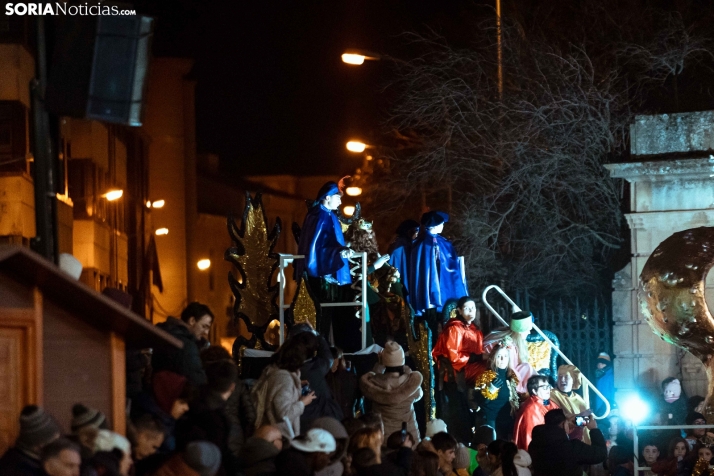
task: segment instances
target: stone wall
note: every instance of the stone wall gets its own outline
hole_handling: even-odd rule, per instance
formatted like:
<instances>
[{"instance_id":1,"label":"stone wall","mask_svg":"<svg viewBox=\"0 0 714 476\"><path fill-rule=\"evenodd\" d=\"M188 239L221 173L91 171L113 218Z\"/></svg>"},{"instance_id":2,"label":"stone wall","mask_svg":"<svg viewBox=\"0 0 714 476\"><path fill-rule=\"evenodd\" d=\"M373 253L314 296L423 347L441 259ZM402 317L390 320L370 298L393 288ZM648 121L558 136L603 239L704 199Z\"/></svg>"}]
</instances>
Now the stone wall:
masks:
<instances>
[{"instance_id":1,"label":"stone wall","mask_svg":"<svg viewBox=\"0 0 714 476\"><path fill-rule=\"evenodd\" d=\"M707 382L701 363L691 355L657 338L641 314L637 299L639 275L651 252L665 239L675 232L701 226L714 226L714 156L709 154L714 148L714 110L695 113L637 117L631 128L633 158L646 155L646 161L606 165L612 177L627 180L630 185L630 213L626 215L631 232L631 262L617 274L613 283L613 342L616 395L616 401L620 401L631 392L658 392L660 381L669 376L681 376L687 395L706 394ZM714 280L709 276L706 281L706 294L708 298L714 296ZM684 154L693 158L680 159Z\"/></svg>"}]
</instances>

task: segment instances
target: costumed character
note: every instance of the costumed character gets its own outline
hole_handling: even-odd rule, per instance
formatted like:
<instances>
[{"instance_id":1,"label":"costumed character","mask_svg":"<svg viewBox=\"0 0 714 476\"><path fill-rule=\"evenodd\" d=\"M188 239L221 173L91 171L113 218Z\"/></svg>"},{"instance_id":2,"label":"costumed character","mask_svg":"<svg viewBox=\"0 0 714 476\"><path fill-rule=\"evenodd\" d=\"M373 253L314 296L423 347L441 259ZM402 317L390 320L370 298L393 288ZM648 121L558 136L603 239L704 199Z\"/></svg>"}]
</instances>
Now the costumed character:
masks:
<instances>
[{"instance_id":1,"label":"costumed character","mask_svg":"<svg viewBox=\"0 0 714 476\"><path fill-rule=\"evenodd\" d=\"M379 255L378 244L372 227L372 223L363 219L359 219L351 224L344 235L348 247L358 253L366 252L368 267L367 271L368 277L367 301L368 305L366 318L368 322L367 346L371 344L373 332L374 340L382 347L390 337L405 347L408 345L406 337L406 324L401 317L404 304L400 275L397 269L387 264L391 255Z\"/></svg>"},{"instance_id":2,"label":"costumed character","mask_svg":"<svg viewBox=\"0 0 714 476\"><path fill-rule=\"evenodd\" d=\"M580 388L582 384L582 377L579 369L572 365L561 365L558 369L557 384L557 388L551 392L551 399L563 410L566 417L572 419L577 416L590 416L591 412L583 398L573 391ZM589 429L584 426L573 425L572 431L568 435L570 440L578 439L589 445L590 441Z\"/></svg>"},{"instance_id":3,"label":"costumed character","mask_svg":"<svg viewBox=\"0 0 714 476\"><path fill-rule=\"evenodd\" d=\"M345 244L341 225L335 212L341 204L343 184L341 179L340 184L330 181L322 186L303 223L298 244L298 253L306 258L295 261L296 279L299 280L303 273L307 274L308 285L320 302L332 302L349 301L352 293L348 286L352 281L347 260L353 253ZM340 326L336 321L347 320L345 308L323 308L317 331L324 336L329 336L332 325ZM341 329L334 329L334 335L337 340Z\"/></svg>"},{"instance_id":4,"label":"costumed character","mask_svg":"<svg viewBox=\"0 0 714 476\"><path fill-rule=\"evenodd\" d=\"M545 424L545 415L548 411L559 408L554 402L550 400L551 392L551 387L546 376L536 375L530 378L527 383L527 388L530 396L526 401L521 404L520 409L516 417L514 428L514 441L518 448L526 451L532 439L532 431L536 426Z\"/></svg>"},{"instance_id":5,"label":"costumed character","mask_svg":"<svg viewBox=\"0 0 714 476\"><path fill-rule=\"evenodd\" d=\"M478 405L476 428L485 425L495 429L500 439L509 440L514 426L514 416L519 407L519 397L517 391L518 377L510 367L509 350L506 344L502 342L495 346L487 361L488 369L480 374L474 384L476 390L475 401Z\"/></svg>"},{"instance_id":6,"label":"costumed character","mask_svg":"<svg viewBox=\"0 0 714 476\"><path fill-rule=\"evenodd\" d=\"M458 257L451 242L440 235L446 222L449 218L448 214L438 211L430 211L422 215L421 219L422 231L412 245L408 271L407 288L409 293L408 300L414 310L416 315L424 317L435 336L440 322L438 314L449 299L457 299L468 294L466 289L463 259Z\"/></svg>"},{"instance_id":7,"label":"costumed character","mask_svg":"<svg viewBox=\"0 0 714 476\"><path fill-rule=\"evenodd\" d=\"M408 275L408 270L412 243L416 238L419 231L420 225L417 221L409 219L402 222L396 229L396 237L389 247L388 254L390 255L389 264L393 267L397 269L401 277L405 297L408 293L406 286L406 280Z\"/></svg>"},{"instance_id":8,"label":"costumed character","mask_svg":"<svg viewBox=\"0 0 714 476\"><path fill-rule=\"evenodd\" d=\"M602 394L612 405L614 401L614 374L612 362L610 355L605 352L600 352L597 358L596 379L596 387ZM602 415L605 413L606 407L605 403L598 397L594 395L595 403L595 413L598 415Z\"/></svg>"},{"instance_id":9,"label":"costumed character","mask_svg":"<svg viewBox=\"0 0 714 476\"><path fill-rule=\"evenodd\" d=\"M529 378L535 375L538 375L536 370L530 365L528 348L526 339L532 330L533 322L533 317L531 313L524 311L519 311L511 315L510 324L508 329L495 330L488 334L484 340L484 351L489 354L493 351L493 347L498 343L505 340L505 343L509 350L510 367L516 373L519 382L517 388L518 393L527 393L527 383Z\"/></svg>"},{"instance_id":10,"label":"costumed character","mask_svg":"<svg viewBox=\"0 0 714 476\"><path fill-rule=\"evenodd\" d=\"M455 372L464 371L466 382L472 385L476 379L477 375L484 371L484 366L479 364L483 361L483 334L475 322L477 313L476 303L473 297L464 296L459 299L457 306L457 317L451 319L447 322L432 351L432 355L437 364L440 357L448 359Z\"/></svg>"}]
</instances>

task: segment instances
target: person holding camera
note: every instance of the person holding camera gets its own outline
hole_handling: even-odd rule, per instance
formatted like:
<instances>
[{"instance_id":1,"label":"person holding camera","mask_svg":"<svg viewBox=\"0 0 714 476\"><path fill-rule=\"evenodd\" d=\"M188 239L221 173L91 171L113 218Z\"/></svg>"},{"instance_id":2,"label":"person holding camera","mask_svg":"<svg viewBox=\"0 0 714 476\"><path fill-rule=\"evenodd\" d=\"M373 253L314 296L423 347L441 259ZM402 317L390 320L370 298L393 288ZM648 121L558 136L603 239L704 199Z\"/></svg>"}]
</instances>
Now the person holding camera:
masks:
<instances>
[{"instance_id":1,"label":"person holding camera","mask_svg":"<svg viewBox=\"0 0 714 476\"><path fill-rule=\"evenodd\" d=\"M372 411L380 413L383 420L385 435L390 435L401 430L402 421L407 423L407 431L416 438L415 445L420 441L413 404L424 396L421 386L423 378L420 372L411 370L405 363L404 351L400 345L392 340L385 344L384 350L380 354L380 361L371 372L364 374L360 380L360 387L364 396L372 402Z\"/></svg>"},{"instance_id":2,"label":"person holding camera","mask_svg":"<svg viewBox=\"0 0 714 476\"><path fill-rule=\"evenodd\" d=\"M562 365L558 368L557 387L551 393L551 400L555 402L564 412L567 418L572 419L579 417L588 417L592 413L583 398L574 391L581 387L582 381L580 370L573 365ZM571 439L577 439L582 441L587 444L590 444L589 430L583 425L576 425L568 436Z\"/></svg>"},{"instance_id":3,"label":"person holding camera","mask_svg":"<svg viewBox=\"0 0 714 476\"><path fill-rule=\"evenodd\" d=\"M532 476L548 476L552 475L569 476L583 476L583 465L595 465L605 461L608 454L604 436L598 428L595 418L581 417L583 422L590 432L591 445L586 444L579 440L572 440L568 438L575 420L567 418L563 409L554 409L545 414L545 424L537 426L533 429L531 442L528 448L528 452L532 459Z\"/></svg>"}]
</instances>

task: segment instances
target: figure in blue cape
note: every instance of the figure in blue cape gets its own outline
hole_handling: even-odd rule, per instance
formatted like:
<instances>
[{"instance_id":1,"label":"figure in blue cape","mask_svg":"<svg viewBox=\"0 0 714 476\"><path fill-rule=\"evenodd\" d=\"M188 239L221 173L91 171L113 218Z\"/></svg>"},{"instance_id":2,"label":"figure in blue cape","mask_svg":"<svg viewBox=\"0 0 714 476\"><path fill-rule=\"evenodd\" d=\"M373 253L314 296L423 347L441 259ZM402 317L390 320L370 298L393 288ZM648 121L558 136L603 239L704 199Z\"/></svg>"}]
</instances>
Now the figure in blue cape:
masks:
<instances>
[{"instance_id":1,"label":"figure in blue cape","mask_svg":"<svg viewBox=\"0 0 714 476\"><path fill-rule=\"evenodd\" d=\"M351 256L352 251L346 247L340 223L334 211L340 206L341 202L342 191L337 183L331 181L322 186L313 205L308 212L301 229L298 247L298 254L306 256L304 260L296 260L295 265L297 280L305 271L310 278L323 278L327 283L343 285L352 283L347 258Z\"/></svg>"},{"instance_id":2,"label":"figure in blue cape","mask_svg":"<svg viewBox=\"0 0 714 476\"><path fill-rule=\"evenodd\" d=\"M468 295L466 287L463 263L463 258L457 256L452 244L440 235L443 230L444 224L449 218L447 213L436 211L431 211L422 215L421 219L422 229L421 233L413 243L410 255L408 284L409 302L417 315L431 314L425 318L432 328L436 326L436 322L430 322L438 318L436 314L441 312L444 305L449 299L456 299Z\"/></svg>"},{"instance_id":3,"label":"figure in blue cape","mask_svg":"<svg viewBox=\"0 0 714 476\"><path fill-rule=\"evenodd\" d=\"M406 297L408 274L410 255L412 244L418 233L420 225L414 220L409 219L402 222L398 227L396 231L396 237L389 247L389 265L397 269L401 278L403 293Z\"/></svg>"}]
</instances>

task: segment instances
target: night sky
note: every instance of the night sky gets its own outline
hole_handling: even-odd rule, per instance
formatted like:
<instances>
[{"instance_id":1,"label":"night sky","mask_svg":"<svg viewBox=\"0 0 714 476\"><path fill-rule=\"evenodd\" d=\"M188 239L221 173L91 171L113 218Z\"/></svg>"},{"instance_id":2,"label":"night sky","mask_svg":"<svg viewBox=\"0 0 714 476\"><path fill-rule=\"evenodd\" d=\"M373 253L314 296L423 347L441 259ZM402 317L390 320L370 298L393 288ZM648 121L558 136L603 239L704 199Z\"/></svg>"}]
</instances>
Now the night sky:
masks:
<instances>
[{"instance_id":1,"label":"night sky","mask_svg":"<svg viewBox=\"0 0 714 476\"><path fill-rule=\"evenodd\" d=\"M405 31L453 29L478 2L405 1L243 2L227 1L195 2L188 0L182 2L138 2L137 6L156 16L155 54L160 55L187 55L196 58L194 76L197 81L197 130L199 151L219 154L225 172L242 175L273 174L343 174L351 172L362 160L344 149L344 144L350 137L378 142L388 100L380 90L390 80L394 70L386 61L370 62L360 67L350 67L341 62L340 55L347 48L359 48L398 56L405 42L398 36Z\"/></svg>"}]
</instances>

